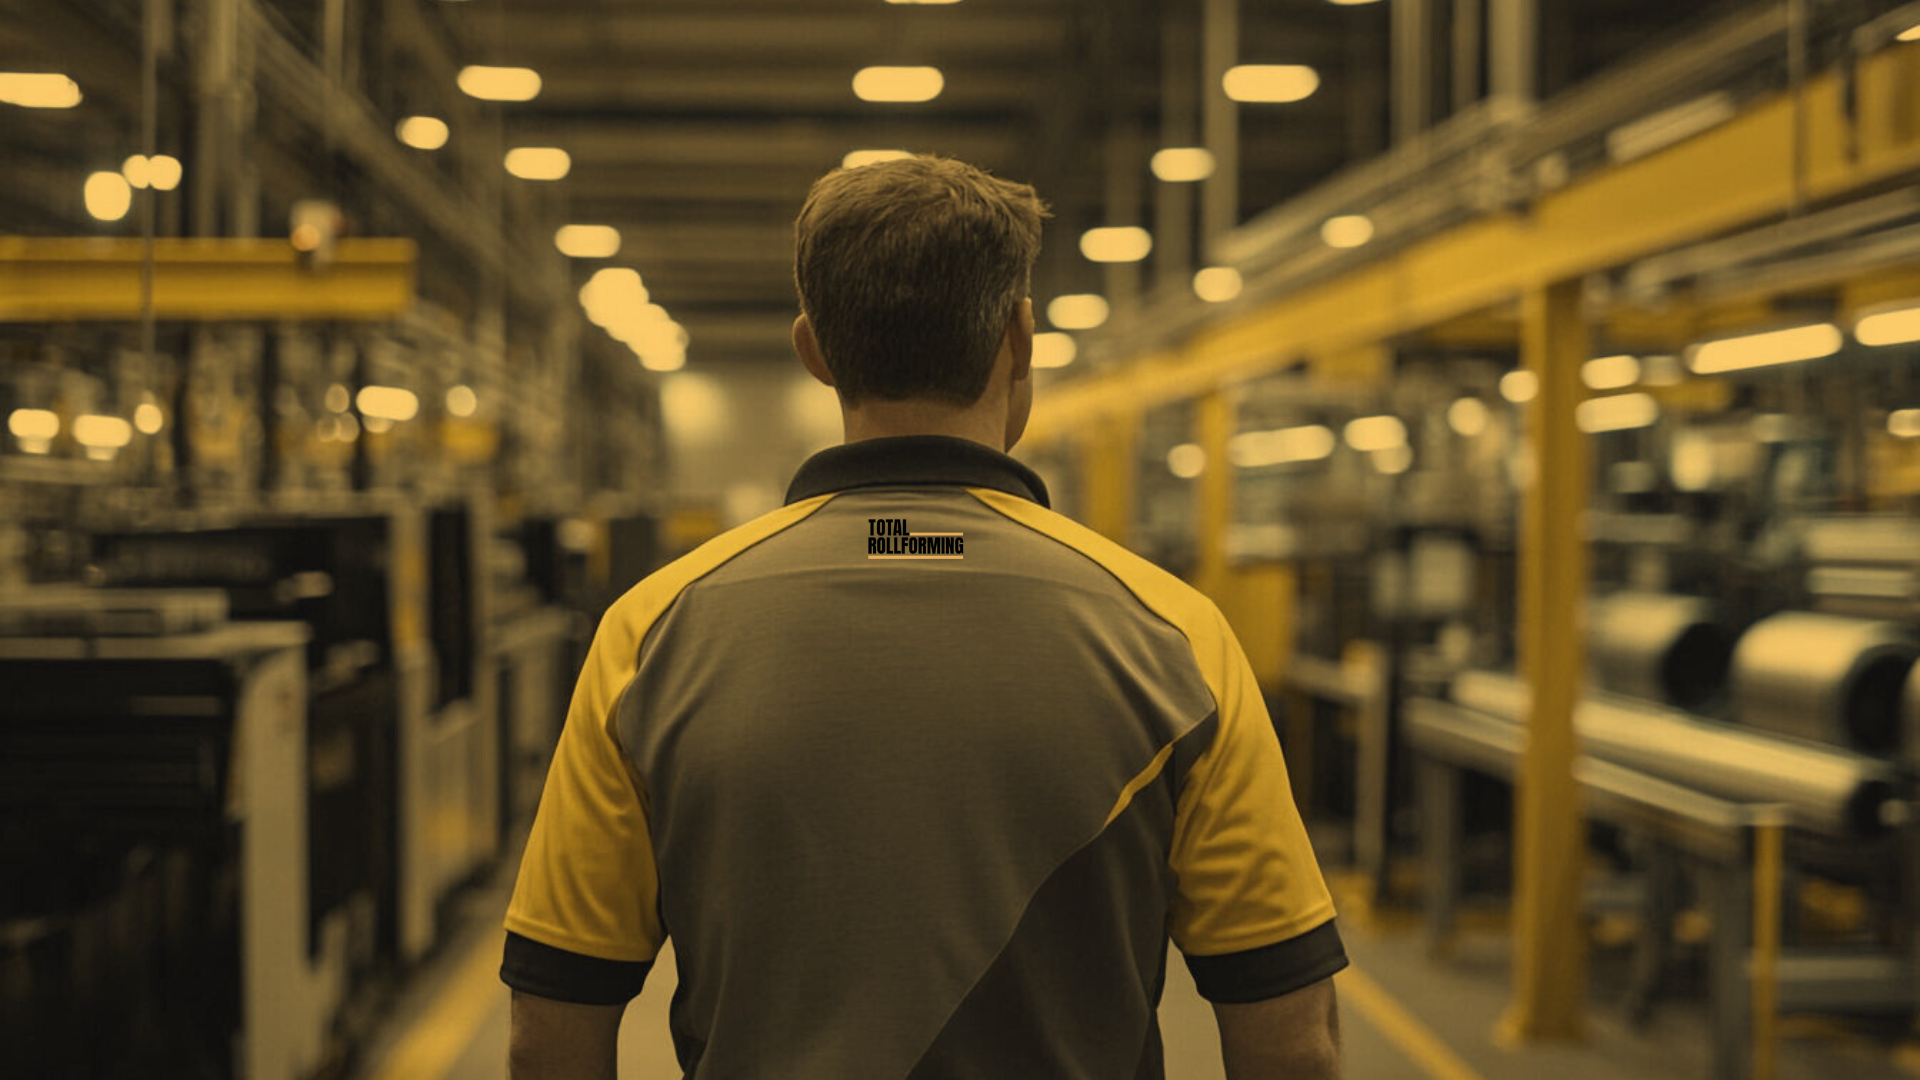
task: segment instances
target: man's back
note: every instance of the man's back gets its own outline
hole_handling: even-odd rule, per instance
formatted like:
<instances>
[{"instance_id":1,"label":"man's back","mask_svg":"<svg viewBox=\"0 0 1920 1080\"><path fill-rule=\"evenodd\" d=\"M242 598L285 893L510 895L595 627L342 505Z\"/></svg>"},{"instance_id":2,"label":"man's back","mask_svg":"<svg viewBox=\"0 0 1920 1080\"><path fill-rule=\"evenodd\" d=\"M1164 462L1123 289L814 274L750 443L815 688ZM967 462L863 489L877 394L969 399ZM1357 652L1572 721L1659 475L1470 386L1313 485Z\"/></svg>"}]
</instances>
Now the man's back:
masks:
<instances>
[{"instance_id":1,"label":"man's back","mask_svg":"<svg viewBox=\"0 0 1920 1080\"><path fill-rule=\"evenodd\" d=\"M600 640L626 641L633 655L606 664L611 727L642 794L658 887L659 932L673 936L682 976L672 1026L682 1064L698 1076L1003 1076L1014 1061L1022 1074L1068 1077L1160 1076L1155 1014L1169 925L1188 950L1234 952L1237 934L1260 946L1301 939L1332 916L1292 812L1247 818L1269 835L1180 837L1218 810L1189 775L1220 734L1219 698L1247 693L1239 673L1205 668L1239 655L1210 605L1172 577L1037 505L1012 459L955 439L882 440L829 452L800 473L790 506L715 541L642 584L610 612ZM1340 957L1330 924L1274 970L1311 982ZM509 928L538 937L543 926L581 921L581 911L547 910L525 877ZM917 451L938 464L939 482L914 465ZM1229 881L1250 875L1265 882L1252 893Z\"/></svg>"}]
</instances>

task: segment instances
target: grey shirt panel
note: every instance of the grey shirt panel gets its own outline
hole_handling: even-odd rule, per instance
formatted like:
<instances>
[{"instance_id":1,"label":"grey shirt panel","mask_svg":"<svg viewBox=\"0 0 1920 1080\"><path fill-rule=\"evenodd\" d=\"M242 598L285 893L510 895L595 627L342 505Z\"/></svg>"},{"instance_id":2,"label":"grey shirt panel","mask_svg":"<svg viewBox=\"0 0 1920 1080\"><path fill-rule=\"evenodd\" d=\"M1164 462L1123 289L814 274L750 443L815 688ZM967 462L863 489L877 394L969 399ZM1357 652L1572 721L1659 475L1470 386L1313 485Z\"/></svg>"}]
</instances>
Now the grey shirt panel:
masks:
<instances>
[{"instance_id":1,"label":"grey shirt panel","mask_svg":"<svg viewBox=\"0 0 1920 1080\"><path fill-rule=\"evenodd\" d=\"M1215 705L1183 635L1156 617L1093 560L1005 518L955 486L843 492L802 522L751 548L689 587L648 633L618 727L646 787L665 921L683 972L673 1026L697 1076L890 1077L941 1066L930 1050L1001 957L1084 973L1088 995L1112 972L1072 959L1074 942L1040 932L1010 955L1023 919L1051 881L1078 881L1061 894L1098 904L1105 874L1114 955L1138 956L1148 936L1162 942L1173 882L1165 869L1177 792L1173 775L1143 790L1105 847L1127 852L1057 879L1102 833L1122 791L1162 750L1209 719ZM904 521L913 533L962 533L963 557L943 561L869 559L872 520Z\"/></svg>"}]
</instances>

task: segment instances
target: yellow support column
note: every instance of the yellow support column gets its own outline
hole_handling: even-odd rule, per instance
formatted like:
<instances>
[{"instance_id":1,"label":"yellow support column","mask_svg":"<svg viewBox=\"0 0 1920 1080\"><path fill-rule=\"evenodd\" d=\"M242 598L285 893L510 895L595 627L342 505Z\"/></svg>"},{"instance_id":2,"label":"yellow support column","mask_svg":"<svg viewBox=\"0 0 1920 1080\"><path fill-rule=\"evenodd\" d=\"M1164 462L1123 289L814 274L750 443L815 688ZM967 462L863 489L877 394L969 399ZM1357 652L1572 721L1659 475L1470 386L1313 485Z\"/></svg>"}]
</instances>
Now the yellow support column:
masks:
<instances>
[{"instance_id":1,"label":"yellow support column","mask_svg":"<svg viewBox=\"0 0 1920 1080\"><path fill-rule=\"evenodd\" d=\"M1518 648L1521 671L1532 690L1525 745L1517 780L1513 1000L1499 1032L1506 1040L1571 1039L1582 1036L1586 958L1581 923L1581 891L1585 841L1573 767L1576 750L1572 719L1585 664L1581 609L1587 585L1587 558L1581 528L1589 482L1584 437L1575 424L1575 408L1584 395L1578 373L1589 353L1578 279L1528 289L1523 302L1523 364L1538 379L1538 392L1529 409L1531 482L1523 497Z\"/></svg>"},{"instance_id":2,"label":"yellow support column","mask_svg":"<svg viewBox=\"0 0 1920 1080\"><path fill-rule=\"evenodd\" d=\"M1200 396L1195 402L1194 429L1196 442L1204 453L1205 466L1198 479L1196 498L1197 554L1194 585L1218 604L1226 605L1230 571L1225 551L1232 513L1232 472L1227 454L1227 445L1232 433L1232 405L1224 391L1217 388Z\"/></svg>"},{"instance_id":3,"label":"yellow support column","mask_svg":"<svg viewBox=\"0 0 1920 1080\"><path fill-rule=\"evenodd\" d=\"M1080 442L1082 483L1086 495L1084 524L1118 543L1125 544L1132 529L1133 495L1136 466L1134 458L1137 416L1129 411L1100 416L1090 425Z\"/></svg>"}]
</instances>

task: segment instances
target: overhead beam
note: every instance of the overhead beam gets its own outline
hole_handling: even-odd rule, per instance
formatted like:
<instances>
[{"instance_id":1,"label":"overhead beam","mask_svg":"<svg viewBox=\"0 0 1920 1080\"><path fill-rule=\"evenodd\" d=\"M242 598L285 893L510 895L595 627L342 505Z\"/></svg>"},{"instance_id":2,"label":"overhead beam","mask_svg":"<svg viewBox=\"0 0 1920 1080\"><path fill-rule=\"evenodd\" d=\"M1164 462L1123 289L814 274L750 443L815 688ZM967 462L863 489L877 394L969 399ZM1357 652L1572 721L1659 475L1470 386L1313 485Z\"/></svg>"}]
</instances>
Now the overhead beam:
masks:
<instances>
[{"instance_id":1,"label":"overhead beam","mask_svg":"<svg viewBox=\"0 0 1920 1080\"><path fill-rule=\"evenodd\" d=\"M153 315L162 320L386 318L408 310L415 298L417 249L412 241L401 239L339 240L327 270L304 269L285 240L179 239L154 240ZM134 239L0 237L0 321L129 320L142 316L143 241Z\"/></svg>"},{"instance_id":2,"label":"overhead beam","mask_svg":"<svg viewBox=\"0 0 1920 1080\"><path fill-rule=\"evenodd\" d=\"M1050 79L1043 65L1027 64L990 70L976 65L947 73L944 89L934 101L916 104L868 104L853 95L852 79L860 64L738 68L672 65L646 66L585 58L542 73L541 102L550 107L638 104L653 108L694 108L773 116L804 112L860 109L877 118L916 116L937 117L944 113L992 111L1019 114L1032 110Z\"/></svg>"},{"instance_id":3,"label":"overhead beam","mask_svg":"<svg viewBox=\"0 0 1920 1080\"><path fill-rule=\"evenodd\" d=\"M1717 128L1644 159L1607 169L1534 201L1531 213L1490 215L1451 229L1330 280L1276 297L1231 322L1203 328L1180 348L1055 387L1036 410L1030 437L1042 439L1084 426L1095 416L1200 393L1224 381L1256 375L1302 356L1324 355L1442 323L1457 316L1511 301L1529 287L1577 277L1786 215L1797 192L1790 148L1796 102L1784 93L1765 100ZM1808 81L1803 98L1807 156L1803 171L1805 196L1816 203L1866 191L1920 173L1920 126L1912 122L1907 89L1920 82L1920 50L1901 48L1875 53L1856 66L1853 93L1831 72Z\"/></svg>"}]
</instances>

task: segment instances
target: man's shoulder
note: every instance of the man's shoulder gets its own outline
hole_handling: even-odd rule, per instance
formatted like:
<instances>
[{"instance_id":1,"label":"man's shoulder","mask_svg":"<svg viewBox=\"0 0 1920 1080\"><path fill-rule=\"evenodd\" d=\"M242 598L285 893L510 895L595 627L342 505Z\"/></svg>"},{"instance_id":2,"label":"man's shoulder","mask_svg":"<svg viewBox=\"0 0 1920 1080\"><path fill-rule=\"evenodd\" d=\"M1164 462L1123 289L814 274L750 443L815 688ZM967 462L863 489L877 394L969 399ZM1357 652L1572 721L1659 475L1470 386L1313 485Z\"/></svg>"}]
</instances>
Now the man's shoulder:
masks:
<instances>
[{"instance_id":1,"label":"man's shoulder","mask_svg":"<svg viewBox=\"0 0 1920 1080\"><path fill-rule=\"evenodd\" d=\"M1182 579L1103 534L1064 515L1024 500L991 491L974 491L978 498L1003 514L1084 557L1107 572L1148 608L1189 635L1214 632L1222 618L1212 600Z\"/></svg>"},{"instance_id":2,"label":"man's shoulder","mask_svg":"<svg viewBox=\"0 0 1920 1080\"><path fill-rule=\"evenodd\" d=\"M720 533L650 573L617 599L609 610L608 616L648 623L692 584L711 573L742 552L800 522L826 502L830 496L820 496L787 505Z\"/></svg>"}]
</instances>

